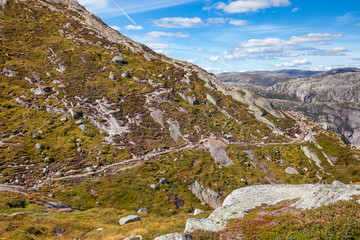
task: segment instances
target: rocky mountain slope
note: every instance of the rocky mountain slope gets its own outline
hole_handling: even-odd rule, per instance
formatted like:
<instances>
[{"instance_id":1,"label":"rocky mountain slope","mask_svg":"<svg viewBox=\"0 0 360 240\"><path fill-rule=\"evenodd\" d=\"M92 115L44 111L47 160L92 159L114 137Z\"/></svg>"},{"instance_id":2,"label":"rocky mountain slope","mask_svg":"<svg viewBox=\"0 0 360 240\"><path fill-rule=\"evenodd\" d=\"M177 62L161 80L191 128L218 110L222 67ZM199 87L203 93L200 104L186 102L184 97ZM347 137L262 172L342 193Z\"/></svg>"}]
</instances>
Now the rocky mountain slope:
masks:
<instances>
[{"instance_id":1,"label":"rocky mountain slope","mask_svg":"<svg viewBox=\"0 0 360 240\"><path fill-rule=\"evenodd\" d=\"M340 135L326 131L302 116L278 110L267 100L241 88L227 87L212 75L194 65L158 54L145 46L133 41L107 26L97 17L88 12L74 0L2 0L0 7L0 185L0 237L8 239L117 239L140 233L147 240L164 234L183 230L189 214L197 213L204 218L214 209L220 207L222 202L233 190L250 185L269 184L332 183L335 179L347 183L360 181L359 152L344 142Z\"/></svg>"},{"instance_id":2,"label":"rocky mountain slope","mask_svg":"<svg viewBox=\"0 0 360 240\"><path fill-rule=\"evenodd\" d=\"M360 134L359 129L360 123L358 119L360 111L358 106L359 98L360 70L356 68L347 68L343 69L334 69L326 72L320 73L304 78L300 78L292 76L288 76L285 80L275 72L271 73L258 73L263 78L263 82L258 83L258 76L244 80L240 75L236 75L239 81L232 80L225 83L243 87L271 100L274 105L284 110L299 112L322 124L327 129L339 132L347 138L353 145L360 145ZM273 80L268 77L275 74L277 80ZM227 79L226 74L222 74L221 79Z\"/></svg>"}]
</instances>

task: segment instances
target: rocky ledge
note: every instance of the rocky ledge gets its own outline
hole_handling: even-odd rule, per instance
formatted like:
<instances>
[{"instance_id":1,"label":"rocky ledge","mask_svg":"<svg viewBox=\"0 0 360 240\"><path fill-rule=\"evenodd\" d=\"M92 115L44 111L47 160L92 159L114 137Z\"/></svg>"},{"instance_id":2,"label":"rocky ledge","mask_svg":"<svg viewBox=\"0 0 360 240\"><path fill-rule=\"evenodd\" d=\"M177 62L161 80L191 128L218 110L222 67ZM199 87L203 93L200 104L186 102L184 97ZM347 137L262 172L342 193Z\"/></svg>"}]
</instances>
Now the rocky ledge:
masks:
<instances>
[{"instance_id":1,"label":"rocky ledge","mask_svg":"<svg viewBox=\"0 0 360 240\"><path fill-rule=\"evenodd\" d=\"M302 210L307 209L315 208L342 200L350 200L355 195L360 195L360 185L346 185L336 181L332 184L317 184L295 185L287 185L283 184L279 185L260 185L241 188L233 191L224 201L222 207L216 209L207 219L201 219L189 218L186 224L185 232L192 232L197 229L208 231L219 231L224 229L229 219L239 218L243 217L248 210L253 209L264 204L273 205L285 200L296 200L291 206Z\"/></svg>"}]
</instances>

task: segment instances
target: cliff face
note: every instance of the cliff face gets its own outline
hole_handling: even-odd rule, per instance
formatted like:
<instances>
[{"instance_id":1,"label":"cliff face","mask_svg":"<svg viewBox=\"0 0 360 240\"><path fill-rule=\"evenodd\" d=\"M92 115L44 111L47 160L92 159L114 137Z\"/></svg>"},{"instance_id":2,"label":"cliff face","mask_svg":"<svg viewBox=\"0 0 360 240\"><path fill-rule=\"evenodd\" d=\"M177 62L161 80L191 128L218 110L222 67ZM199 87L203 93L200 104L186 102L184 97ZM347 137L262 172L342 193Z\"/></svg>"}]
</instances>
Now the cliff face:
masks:
<instances>
[{"instance_id":1,"label":"cliff face","mask_svg":"<svg viewBox=\"0 0 360 240\"><path fill-rule=\"evenodd\" d=\"M2 1L0 20L0 185L0 204L8 206L10 210L0 210L7 214L12 214L11 206L22 206L31 212L23 218L3 218L1 226L8 226L9 231L0 231L0 237L28 239L40 231L47 239L62 236L67 239L82 238L96 238L107 235L117 239L119 233L129 233L135 229L142 229L150 238L183 226L189 212L193 212L195 208L207 211L219 206L222 200L235 189L249 185L272 183L307 183L318 182L329 183L336 179L346 183L359 181L358 152L342 141L340 136L322 129L304 117L278 110L268 100L242 88L227 87L212 75L192 64L157 54L147 47L135 42L109 27L74 1ZM141 215L142 221L122 226L117 225L120 216L135 214L138 209L148 209L149 215ZM43 220L43 206L63 206L59 202L66 204L65 211L82 210L66 215L49 212ZM59 218L63 219L63 224L56 224ZM8 195L9 189L18 195ZM17 196L22 201L13 203ZM92 231L100 227L107 230ZM16 227L10 224L16 220Z\"/></svg>"}]
</instances>

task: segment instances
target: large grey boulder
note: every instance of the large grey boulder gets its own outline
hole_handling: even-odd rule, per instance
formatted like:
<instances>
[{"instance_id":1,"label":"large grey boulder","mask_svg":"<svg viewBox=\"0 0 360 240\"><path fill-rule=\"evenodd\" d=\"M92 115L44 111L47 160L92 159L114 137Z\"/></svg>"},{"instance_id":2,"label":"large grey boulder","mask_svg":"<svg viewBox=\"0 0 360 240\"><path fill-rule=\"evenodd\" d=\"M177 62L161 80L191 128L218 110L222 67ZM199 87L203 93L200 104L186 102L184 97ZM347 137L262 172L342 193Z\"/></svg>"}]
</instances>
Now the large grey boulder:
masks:
<instances>
[{"instance_id":1,"label":"large grey boulder","mask_svg":"<svg viewBox=\"0 0 360 240\"><path fill-rule=\"evenodd\" d=\"M191 240L192 238L189 234L183 233L171 233L173 234L169 234L161 236L160 236L154 239L155 240Z\"/></svg>"},{"instance_id":2,"label":"large grey boulder","mask_svg":"<svg viewBox=\"0 0 360 240\"><path fill-rule=\"evenodd\" d=\"M192 232L197 229L209 231L219 231L225 228L228 219L240 218L244 216L248 210L253 209L264 204L273 205L284 200L298 200L290 206L303 210L304 209L309 209L322 206L327 204L336 202L342 200L350 200L353 195L360 195L360 186L356 185L346 185L339 182L335 182L332 184L318 184L296 185L287 185L283 184L279 185L260 185L241 188L233 191L224 201L222 207L216 209L207 219L199 219L189 218L186 224L185 232Z\"/></svg>"},{"instance_id":3,"label":"large grey boulder","mask_svg":"<svg viewBox=\"0 0 360 240\"><path fill-rule=\"evenodd\" d=\"M124 225L128 223L139 221L141 221L140 217L139 217L135 215L130 215L126 216L120 219L119 222L120 225Z\"/></svg>"}]
</instances>

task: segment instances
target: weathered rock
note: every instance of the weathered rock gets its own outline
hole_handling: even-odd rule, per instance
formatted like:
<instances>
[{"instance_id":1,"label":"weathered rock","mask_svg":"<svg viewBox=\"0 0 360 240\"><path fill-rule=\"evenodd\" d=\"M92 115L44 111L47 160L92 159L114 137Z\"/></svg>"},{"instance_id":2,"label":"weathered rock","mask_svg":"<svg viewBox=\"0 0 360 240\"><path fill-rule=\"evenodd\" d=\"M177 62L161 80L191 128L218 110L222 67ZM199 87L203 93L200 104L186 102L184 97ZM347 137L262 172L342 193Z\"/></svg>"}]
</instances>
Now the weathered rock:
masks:
<instances>
[{"instance_id":1,"label":"weathered rock","mask_svg":"<svg viewBox=\"0 0 360 240\"><path fill-rule=\"evenodd\" d=\"M145 52L143 55L146 60L148 61L152 61L151 57L147 54Z\"/></svg>"},{"instance_id":2,"label":"weathered rock","mask_svg":"<svg viewBox=\"0 0 360 240\"><path fill-rule=\"evenodd\" d=\"M247 211L263 204L273 205L284 200L293 200L298 199L292 206L301 209L308 209L324 205L342 200L350 200L352 195L360 195L360 186L354 185L346 185L335 181L334 184L319 184L297 185L287 185L283 184L279 185L259 185L246 187L235 190L224 200L222 207L216 209L207 219L188 219L185 230L187 232L192 232L196 229L200 229L208 231L218 231L223 230L227 223L227 219L239 218L243 217Z\"/></svg>"},{"instance_id":3,"label":"weathered rock","mask_svg":"<svg viewBox=\"0 0 360 240\"><path fill-rule=\"evenodd\" d=\"M291 167L287 167L285 170L286 173L292 175L298 175L299 174L297 170L295 168Z\"/></svg>"},{"instance_id":4,"label":"weathered rock","mask_svg":"<svg viewBox=\"0 0 360 240\"><path fill-rule=\"evenodd\" d=\"M178 142L178 139L183 137L183 136L180 131L180 128L177 122L172 120L169 120L167 121L169 125L169 129L171 137L177 142Z\"/></svg>"},{"instance_id":5,"label":"weathered rock","mask_svg":"<svg viewBox=\"0 0 360 240\"><path fill-rule=\"evenodd\" d=\"M48 201L44 203L44 206L51 209L71 209L70 207L66 205L59 202L52 201Z\"/></svg>"},{"instance_id":6,"label":"weathered rock","mask_svg":"<svg viewBox=\"0 0 360 240\"><path fill-rule=\"evenodd\" d=\"M83 131L87 131L88 129L85 124L82 124L78 125L79 129L81 129Z\"/></svg>"},{"instance_id":7,"label":"weathered rock","mask_svg":"<svg viewBox=\"0 0 360 240\"><path fill-rule=\"evenodd\" d=\"M130 236L123 239L124 240L142 240L142 235L136 234L134 234Z\"/></svg>"},{"instance_id":8,"label":"weathered rock","mask_svg":"<svg viewBox=\"0 0 360 240\"><path fill-rule=\"evenodd\" d=\"M150 186L153 190L157 190L158 188L159 187L155 184L151 184Z\"/></svg>"},{"instance_id":9,"label":"weathered rock","mask_svg":"<svg viewBox=\"0 0 360 240\"><path fill-rule=\"evenodd\" d=\"M7 3L7 0L0 0L0 7L4 7Z\"/></svg>"},{"instance_id":10,"label":"weathered rock","mask_svg":"<svg viewBox=\"0 0 360 240\"><path fill-rule=\"evenodd\" d=\"M147 208L142 208L138 210L138 213L147 213Z\"/></svg>"},{"instance_id":11,"label":"weathered rock","mask_svg":"<svg viewBox=\"0 0 360 240\"><path fill-rule=\"evenodd\" d=\"M191 240L192 238L189 234L183 233L171 233L173 234L169 234L161 236L155 238L154 240Z\"/></svg>"},{"instance_id":12,"label":"weathered rock","mask_svg":"<svg viewBox=\"0 0 360 240\"><path fill-rule=\"evenodd\" d=\"M42 145L40 143L36 143L38 144L35 144L35 148L40 150L41 148L42 150Z\"/></svg>"},{"instance_id":13,"label":"weathered rock","mask_svg":"<svg viewBox=\"0 0 360 240\"><path fill-rule=\"evenodd\" d=\"M196 97L192 96L186 96L185 94L181 93L179 93L179 97L180 95L184 100L185 101L192 105L198 105L199 103Z\"/></svg>"},{"instance_id":14,"label":"weathered rock","mask_svg":"<svg viewBox=\"0 0 360 240\"><path fill-rule=\"evenodd\" d=\"M125 217L124 217L119 220L119 224L122 225L124 225L132 222L141 221L140 217L139 217L135 215L130 215Z\"/></svg>"},{"instance_id":15,"label":"weathered rock","mask_svg":"<svg viewBox=\"0 0 360 240\"><path fill-rule=\"evenodd\" d=\"M122 55L118 55L120 56L116 56L111 60L115 63L123 63L124 61L124 59Z\"/></svg>"},{"instance_id":16,"label":"weathered rock","mask_svg":"<svg viewBox=\"0 0 360 240\"><path fill-rule=\"evenodd\" d=\"M75 121L75 124L79 125L84 124L84 121L80 119L80 120Z\"/></svg>"},{"instance_id":17,"label":"weathered rock","mask_svg":"<svg viewBox=\"0 0 360 240\"><path fill-rule=\"evenodd\" d=\"M318 167L322 169L323 167L321 165L321 161L316 153L307 146L301 146L301 148L304 153L309 159L310 160L314 162L315 162L315 163Z\"/></svg>"},{"instance_id":18,"label":"weathered rock","mask_svg":"<svg viewBox=\"0 0 360 240\"><path fill-rule=\"evenodd\" d=\"M165 178L161 178L159 181L160 184L169 184L169 181Z\"/></svg>"},{"instance_id":19,"label":"weathered rock","mask_svg":"<svg viewBox=\"0 0 360 240\"><path fill-rule=\"evenodd\" d=\"M212 96L208 94L207 93L206 97L209 102L216 106L217 106L217 100Z\"/></svg>"},{"instance_id":20,"label":"weathered rock","mask_svg":"<svg viewBox=\"0 0 360 240\"><path fill-rule=\"evenodd\" d=\"M110 72L109 77L111 80L115 80L115 76L114 76L113 72Z\"/></svg>"},{"instance_id":21,"label":"weathered rock","mask_svg":"<svg viewBox=\"0 0 360 240\"><path fill-rule=\"evenodd\" d=\"M60 118L60 121L63 122L67 122L67 117L66 116L62 116L64 117Z\"/></svg>"},{"instance_id":22,"label":"weathered rock","mask_svg":"<svg viewBox=\"0 0 360 240\"><path fill-rule=\"evenodd\" d=\"M122 78L130 78L130 73L128 72L123 72L121 75Z\"/></svg>"},{"instance_id":23,"label":"weathered rock","mask_svg":"<svg viewBox=\"0 0 360 240\"><path fill-rule=\"evenodd\" d=\"M235 163L229 158L225 149L225 144L222 142L218 140L209 140L206 144L205 146L207 147L210 153L210 154L214 159L215 163L218 163L226 167L231 165Z\"/></svg>"},{"instance_id":24,"label":"weathered rock","mask_svg":"<svg viewBox=\"0 0 360 240\"><path fill-rule=\"evenodd\" d=\"M59 171L55 173L55 177L58 177L59 178L64 176L62 172Z\"/></svg>"},{"instance_id":25,"label":"weathered rock","mask_svg":"<svg viewBox=\"0 0 360 240\"><path fill-rule=\"evenodd\" d=\"M188 189L199 199L207 204L211 207L215 209L221 207L220 195L214 191L207 187L208 188L203 187L200 183L199 180L196 180L195 182L188 186Z\"/></svg>"},{"instance_id":26,"label":"weathered rock","mask_svg":"<svg viewBox=\"0 0 360 240\"><path fill-rule=\"evenodd\" d=\"M203 213L204 211L200 209L195 209L194 211L194 215L197 215Z\"/></svg>"}]
</instances>

